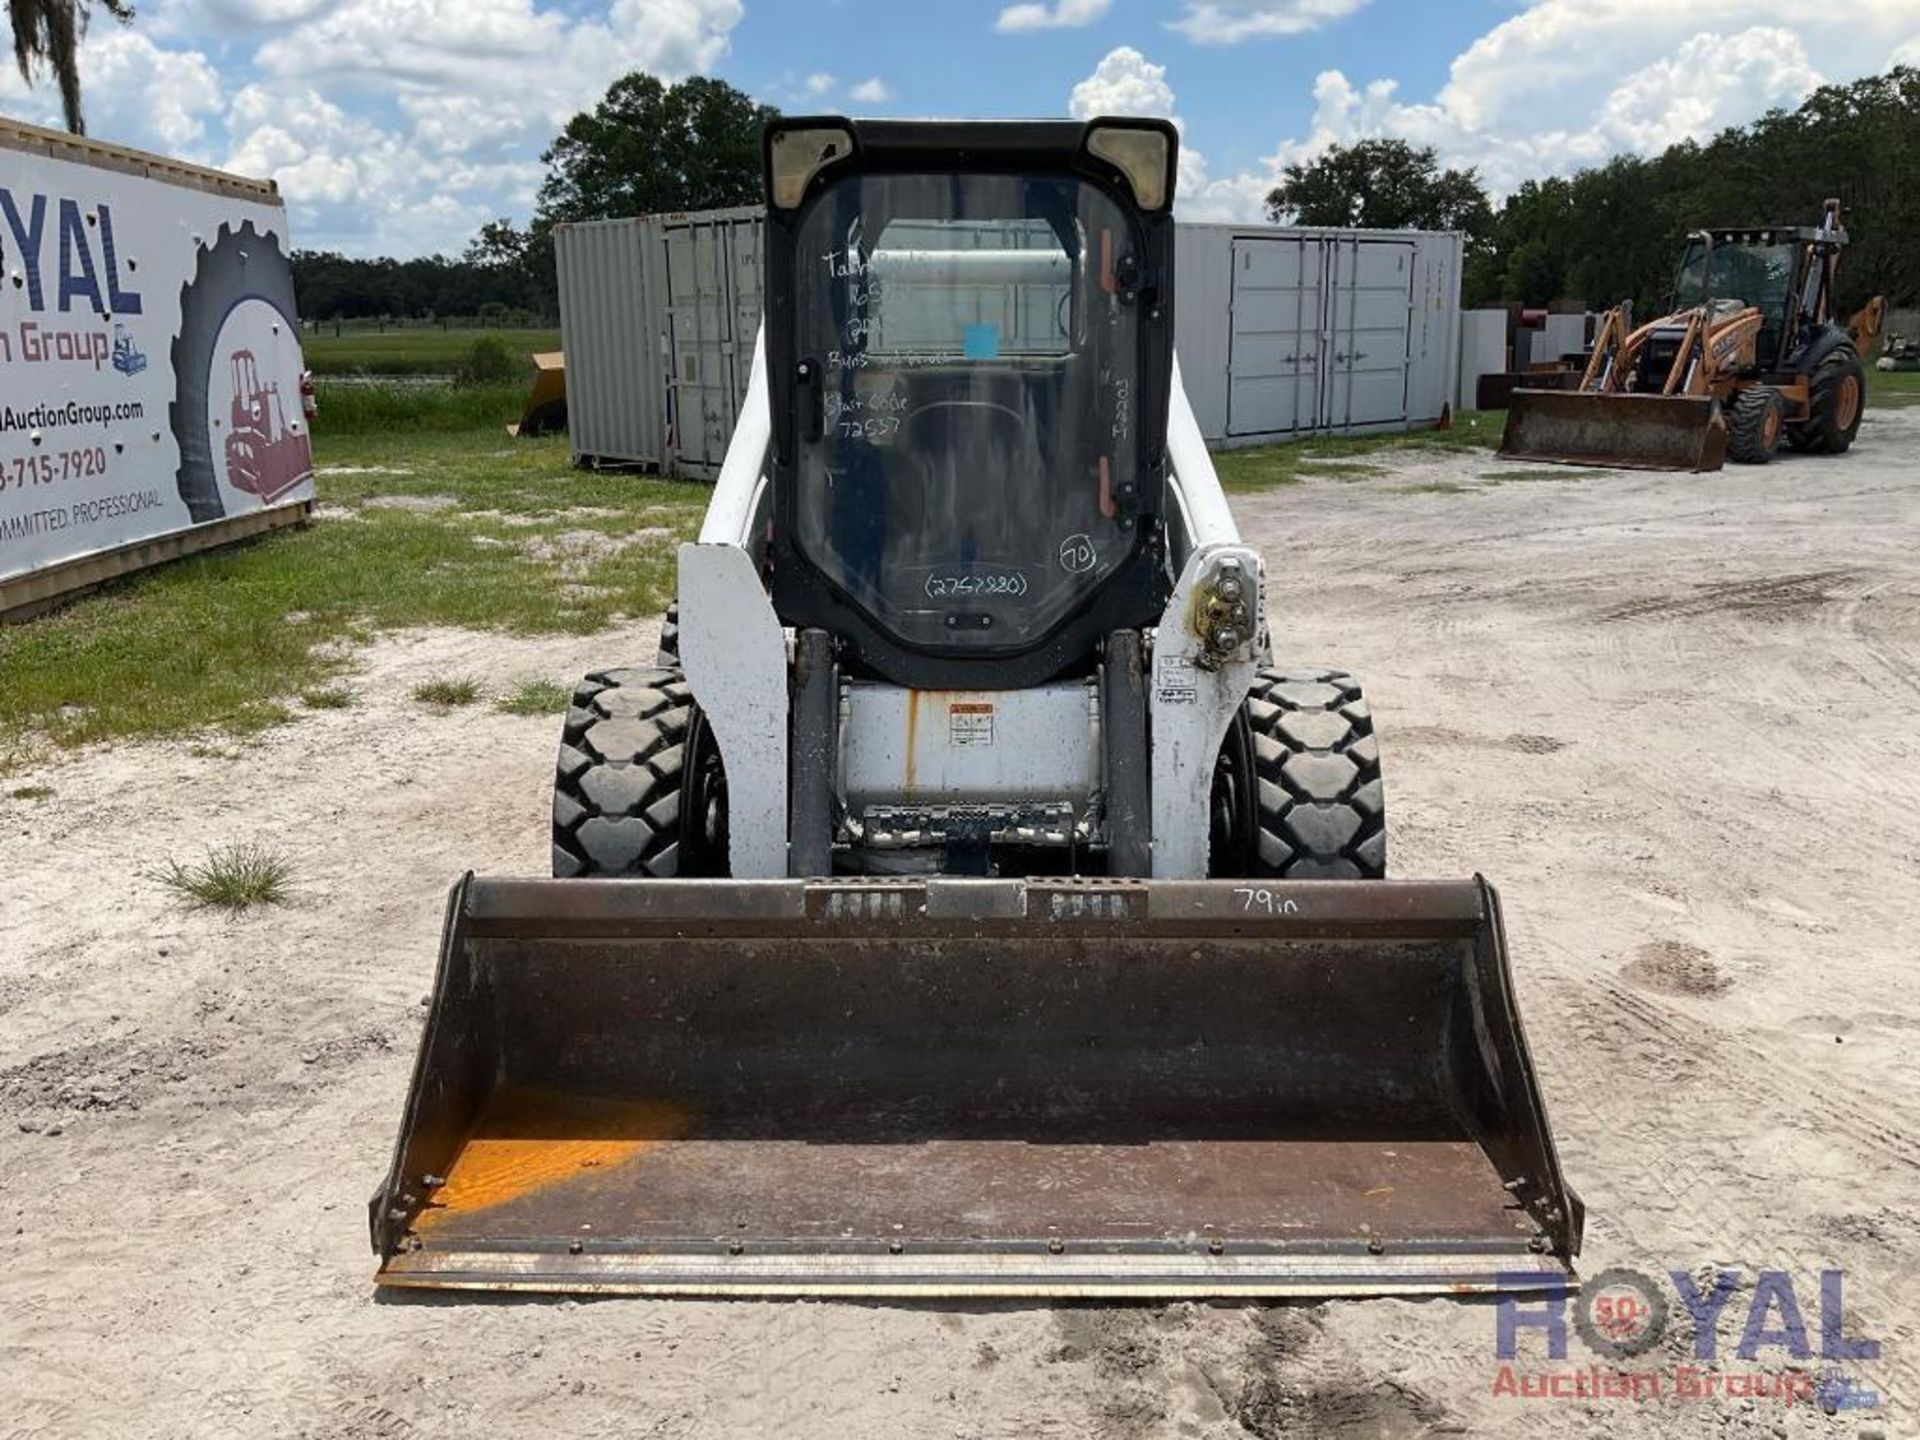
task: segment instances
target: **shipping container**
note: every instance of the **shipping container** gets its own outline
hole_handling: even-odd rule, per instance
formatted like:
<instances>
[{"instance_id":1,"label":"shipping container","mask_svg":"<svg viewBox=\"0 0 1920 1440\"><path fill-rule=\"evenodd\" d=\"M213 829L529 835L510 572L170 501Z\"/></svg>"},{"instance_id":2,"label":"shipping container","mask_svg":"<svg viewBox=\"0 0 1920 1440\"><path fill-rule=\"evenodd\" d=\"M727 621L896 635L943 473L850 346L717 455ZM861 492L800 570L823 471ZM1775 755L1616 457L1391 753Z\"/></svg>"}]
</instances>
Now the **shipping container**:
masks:
<instances>
[{"instance_id":1,"label":"shipping container","mask_svg":"<svg viewBox=\"0 0 1920 1440\"><path fill-rule=\"evenodd\" d=\"M1434 424L1453 400L1459 363L1462 239L1454 233L1296 229L1181 223L1177 237L1176 344L1187 389L1206 439L1219 446L1260 444L1316 433L1368 433ZM573 455L579 464L631 464L691 478L716 474L746 385L761 303L761 213L756 207L560 226L556 238ZM943 290L942 311L917 316L944 335L965 322L992 323L1009 344L1054 323L1025 289L985 282ZM976 243L987 250L1020 246L1004 224L983 227ZM941 228L941 245L955 244L950 226ZM912 344L913 335L889 335L889 343Z\"/></svg>"},{"instance_id":2,"label":"shipping container","mask_svg":"<svg viewBox=\"0 0 1920 1440\"><path fill-rule=\"evenodd\" d=\"M0 118L0 314L0 613L18 618L74 592L153 564L302 520L311 510L314 480L285 209L274 185Z\"/></svg>"},{"instance_id":3,"label":"shipping container","mask_svg":"<svg viewBox=\"0 0 1920 1440\"><path fill-rule=\"evenodd\" d=\"M1434 424L1452 400L1459 359L1459 299L1463 244L1459 234L1439 232L1332 230L1183 223L1178 230L1175 291L1176 347L1186 388L1206 440L1224 446L1263 444L1309 434L1387 432Z\"/></svg>"},{"instance_id":4,"label":"shipping container","mask_svg":"<svg viewBox=\"0 0 1920 1440\"><path fill-rule=\"evenodd\" d=\"M743 396L762 307L762 213L757 206L560 225L555 235L571 449L576 464L629 465L687 477L710 478L717 472Z\"/></svg>"}]
</instances>

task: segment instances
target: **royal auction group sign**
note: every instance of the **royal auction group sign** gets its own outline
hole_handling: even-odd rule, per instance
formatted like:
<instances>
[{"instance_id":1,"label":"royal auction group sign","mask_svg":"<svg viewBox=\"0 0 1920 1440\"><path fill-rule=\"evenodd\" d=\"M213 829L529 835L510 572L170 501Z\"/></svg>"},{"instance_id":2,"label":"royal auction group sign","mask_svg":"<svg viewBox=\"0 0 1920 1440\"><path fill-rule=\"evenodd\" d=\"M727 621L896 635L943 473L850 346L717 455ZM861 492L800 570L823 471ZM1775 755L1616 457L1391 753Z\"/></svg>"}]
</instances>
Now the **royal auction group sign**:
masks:
<instances>
[{"instance_id":1,"label":"royal auction group sign","mask_svg":"<svg viewBox=\"0 0 1920 1440\"><path fill-rule=\"evenodd\" d=\"M0 121L0 580L271 506L310 500L313 473L284 209L270 187Z\"/></svg>"}]
</instances>

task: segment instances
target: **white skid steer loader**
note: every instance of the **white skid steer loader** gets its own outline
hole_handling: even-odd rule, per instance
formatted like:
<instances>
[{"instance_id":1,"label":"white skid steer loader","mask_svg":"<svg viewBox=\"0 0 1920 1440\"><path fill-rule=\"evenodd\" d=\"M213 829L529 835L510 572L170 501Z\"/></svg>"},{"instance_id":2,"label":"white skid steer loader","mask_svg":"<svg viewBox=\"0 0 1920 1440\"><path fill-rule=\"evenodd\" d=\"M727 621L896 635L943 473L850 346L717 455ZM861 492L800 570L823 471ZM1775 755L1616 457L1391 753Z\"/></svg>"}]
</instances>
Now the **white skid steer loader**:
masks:
<instances>
[{"instance_id":1,"label":"white skid steer loader","mask_svg":"<svg viewBox=\"0 0 1920 1440\"><path fill-rule=\"evenodd\" d=\"M1241 541L1181 386L1172 345L1176 132L1164 122L876 122L828 117L777 121L766 135L766 318L746 402L699 539L680 550L677 654L585 680L566 719L554 797L554 880L462 880L453 892L435 992L394 1160L370 1214L384 1285L672 1294L1186 1296L1474 1292L1564 1285L1583 1215L1561 1172L1517 1014L1496 897L1484 882L1388 882L1379 755L1360 687L1340 670L1271 668L1259 555Z\"/></svg>"}]
</instances>

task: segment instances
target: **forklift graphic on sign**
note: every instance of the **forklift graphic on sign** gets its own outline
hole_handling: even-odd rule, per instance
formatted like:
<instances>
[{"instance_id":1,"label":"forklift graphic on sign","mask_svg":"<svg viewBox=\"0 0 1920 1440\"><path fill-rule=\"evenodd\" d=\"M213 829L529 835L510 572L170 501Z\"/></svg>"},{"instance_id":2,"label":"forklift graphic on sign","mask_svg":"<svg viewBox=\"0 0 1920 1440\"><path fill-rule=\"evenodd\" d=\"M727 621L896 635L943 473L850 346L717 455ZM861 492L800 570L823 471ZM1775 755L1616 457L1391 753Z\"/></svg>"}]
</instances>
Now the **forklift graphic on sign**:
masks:
<instances>
[{"instance_id":1,"label":"forklift graphic on sign","mask_svg":"<svg viewBox=\"0 0 1920 1440\"><path fill-rule=\"evenodd\" d=\"M270 502L308 479L312 473L311 445L305 433L289 426L278 383L262 381L253 351L242 349L230 355L232 393L229 432L224 443L228 484Z\"/></svg>"},{"instance_id":2,"label":"forklift graphic on sign","mask_svg":"<svg viewBox=\"0 0 1920 1440\"><path fill-rule=\"evenodd\" d=\"M148 359L145 353L139 349L130 332L124 324L116 324L112 353L112 364L115 370L126 377L135 376L145 371L148 365Z\"/></svg>"}]
</instances>

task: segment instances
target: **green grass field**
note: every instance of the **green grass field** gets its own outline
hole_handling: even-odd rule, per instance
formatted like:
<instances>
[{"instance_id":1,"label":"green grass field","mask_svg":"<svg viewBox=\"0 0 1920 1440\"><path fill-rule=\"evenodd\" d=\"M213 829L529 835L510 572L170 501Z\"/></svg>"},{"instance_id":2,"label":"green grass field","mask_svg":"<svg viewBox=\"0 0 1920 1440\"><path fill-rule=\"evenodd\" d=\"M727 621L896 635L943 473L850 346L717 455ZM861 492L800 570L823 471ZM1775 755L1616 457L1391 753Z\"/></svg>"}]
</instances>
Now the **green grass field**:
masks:
<instances>
[{"instance_id":1,"label":"green grass field","mask_svg":"<svg viewBox=\"0 0 1920 1440\"><path fill-rule=\"evenodd\" d=\"M397 381L356 382L337 378L316 380L317 414L313 425L316 440L323 448L330 439L349 437L403 437L408 435L466 433L477 441L486 430L505 440L505 425L521 416L530 390L527 384L462 386L413 384Z\"/></svg>"},{"instance_id":2,"label":"green grass field","mask_svg":"<svg viewBox=\"0 0 1920 1440\"><path fill-rule=\"evenodd\" d=\"M315 435L322 512L312 524L131 576L40 619L0 628L0 777L46 751L125 737L152 738L210 732L238 735L295 719L305 709L337 708L351 647L386 629L430 623L523 634L595 632L623 617L656 616L670 597L675 545L695 532L707 495L705 487L633 475L576 471L563 436L516 443L492 425L449 434Z\"/></svg>"},{"instance_id":3,"label":"green grass field","mask_svg":"<svg viewBox=\"0 0 1920 1440\"><path fill-rule=\"evenodd\" d=\"M324 326L317 332L307 331L301 338L306 361L316 376L359 375L451 375L477 339L487 336L499 337L521 355L561 349L560 331L553 329L496 329L460 328L442 330L435 326L391 328L383 332L369 328L345 328L337 336L331 327Z\"/></svg>"}]
</instances>

